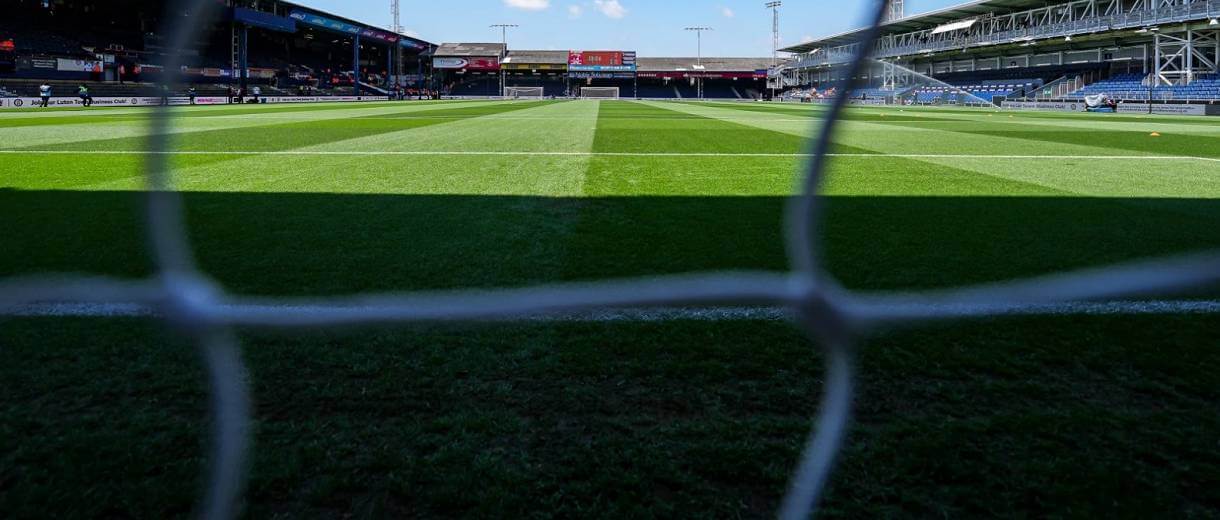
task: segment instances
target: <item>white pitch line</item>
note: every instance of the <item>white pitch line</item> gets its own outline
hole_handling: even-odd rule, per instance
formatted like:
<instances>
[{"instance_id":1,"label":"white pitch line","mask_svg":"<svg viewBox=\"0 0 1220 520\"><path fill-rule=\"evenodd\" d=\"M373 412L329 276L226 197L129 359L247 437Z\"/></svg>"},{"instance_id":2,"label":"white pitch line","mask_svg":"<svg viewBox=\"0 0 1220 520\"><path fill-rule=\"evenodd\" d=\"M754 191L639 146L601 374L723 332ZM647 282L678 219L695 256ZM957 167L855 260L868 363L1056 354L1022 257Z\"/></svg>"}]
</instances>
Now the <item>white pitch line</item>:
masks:
<instances>
[{"instance_id":1,"label":"white pitch line","mask_svg":"<svg viewBox=\"0 0 1220 520\"><path fill-rule=\"evenodd\" d=\"M679 308L636 309L632 308L563 313L495 320L513 322L660 322L683 321L726 322L733 321L778 321L788 319L791 315L788 309L781 307ZM1004 316L1113 316L1136 315L1220 315L1220 300L1152 300L1148 301L1088 302L1003 306L987 306L987 315ZM159 316L154 310L141 304L115 303L38 303L0 310L0 316L32 317L63 317L134 318ZM955 316L975 316L982 307L959 304L933 305L919 304L889 304L871 310L886 314L909 314L913 311L927 311L920 314ZM229 306L230 311L287 312L306 315L328 313L335 310L351 311L353 307L278 305L274 306ZM361 310L376 310L375 306L368 307Z\"/></svg>"},{"instance_id":2,"label":"white pitch line","mask_svg":"<svg viewBox=\"0 0 1220 520\"><path fill-rule=\"evenodd\" d=\"M567 152L545 151L325 151L300 150L278 151L151 151L129 150L0 150L0 155L169 155L196 156L431 156L549 156L572 157L749 157L772 158L808 158L814 155L806 153L730 153L708 152ZM1072 160L1087 160L1197 161L1220 162L1220 158L1188 156L1102 155L1011 155L987 154L903 154L831 153L826 156L841 158L894 158L917 159L985 159Z\"/></svg>"}]
</instances>

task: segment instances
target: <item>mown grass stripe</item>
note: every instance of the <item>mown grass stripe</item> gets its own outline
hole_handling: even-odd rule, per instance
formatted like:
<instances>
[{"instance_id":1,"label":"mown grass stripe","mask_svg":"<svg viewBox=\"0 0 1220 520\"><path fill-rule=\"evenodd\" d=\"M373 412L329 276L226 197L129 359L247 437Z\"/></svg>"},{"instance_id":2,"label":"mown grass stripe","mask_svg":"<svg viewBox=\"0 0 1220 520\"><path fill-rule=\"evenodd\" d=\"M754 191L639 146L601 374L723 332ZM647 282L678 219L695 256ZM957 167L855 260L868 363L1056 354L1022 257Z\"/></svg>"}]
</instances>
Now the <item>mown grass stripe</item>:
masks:
<instances>
[{"instance_id":1,"label":"mown grass stripe","mask_svg":"<svg viewBox=\"0 0 1220 520\"><path fill-rule=\"evenodd\" d=\"M147 155L154 154L191 156L196 155L253 155L290 156L294 155L373 156L381 155L430 156L592 156L619 157L751 157L806 158L813 154L799 153L745 153L723 152L557 152L535 151L477 151L463 150L441 151L390 151L386 150L344 151L298 150L274 151L234 150L228 151L204 150L144 151L140 150L0 150L0 154L9 155ZM1128 160L1151 161L1197 161L1220 162L1220 158L1189 156L1121 155L1035 155L983 154L889 154L879 153L830 153L829 157L887 159L972 159L1069 160Z\"/></svg>"}]
</instances>

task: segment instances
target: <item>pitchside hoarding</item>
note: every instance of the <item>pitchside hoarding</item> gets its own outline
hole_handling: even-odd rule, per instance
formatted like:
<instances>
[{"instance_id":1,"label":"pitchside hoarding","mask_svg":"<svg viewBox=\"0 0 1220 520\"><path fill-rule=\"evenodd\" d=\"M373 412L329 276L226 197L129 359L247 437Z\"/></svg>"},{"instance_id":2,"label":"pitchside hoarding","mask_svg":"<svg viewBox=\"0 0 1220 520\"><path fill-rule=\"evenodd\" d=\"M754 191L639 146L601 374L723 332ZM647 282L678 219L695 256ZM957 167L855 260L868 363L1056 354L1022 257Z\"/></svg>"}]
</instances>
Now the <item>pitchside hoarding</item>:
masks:
<instances>
[{"instance_id":1,"label":"pitchside hoarding","mask_svg":"<svg viewBox=\"0 0 1220 520\"><path fill-rule=\"evenodd\" d=\"M388 101L388 96L358 96L272 97L260 97L260 101L268 104L291 103L361 102ZM118 106L139 107L157 106L162 104L162 97L94 97L92 105L114 107ZM41 98L0 98L0 109L41 108ZM80 107L84 104L81 99L73 97L54 97L50 99L49 106L59 108ZM230 100L224 97L212 97L200 96L195 99L195 105L213 105L228 104ZM169 104L177 106L190 104L189 97L169 97Z\"/></svg>"},{"instance_id":2,"label":"pitchside hoarding","mask_svg":"<svg viewBox=\"0 0 1220 520\"><path fill-rule=\"evenodd\" d=\"M1005 101L1002 106L1007 109L1026 110L1037 110L1071 112L1085 112L1085 105L1083 101ZM1220 105L1176 104L1152 104L1151 113L1165 115L1220 115ZM1145 103L1119 103L1117 112L1124 113L1149 113L1149 105Z\"/></svg>"},{"instance_id":3,"label":"pitchside hoarding","mask_svg":"<svg viewBox=\"0 0 1220 520\"><path fill-rule=\"evenodd\" d=\"M677 71L673 72L641 72L637 75L641 78L674 79L698 78L713 79L766 79L768 74L764 71L760 72L688 72Z\"/></svg>"}]
</instances>

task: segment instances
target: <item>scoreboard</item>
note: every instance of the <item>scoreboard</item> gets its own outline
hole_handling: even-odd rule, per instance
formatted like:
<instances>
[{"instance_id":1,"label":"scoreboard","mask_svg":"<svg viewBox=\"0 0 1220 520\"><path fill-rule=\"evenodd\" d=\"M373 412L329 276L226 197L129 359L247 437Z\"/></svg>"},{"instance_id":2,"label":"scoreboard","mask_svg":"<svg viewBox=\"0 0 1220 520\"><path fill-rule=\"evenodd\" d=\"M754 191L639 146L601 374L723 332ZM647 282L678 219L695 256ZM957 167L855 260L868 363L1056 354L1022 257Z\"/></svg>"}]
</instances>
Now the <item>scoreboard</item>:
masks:
<instances>
[{"instance_id":1,"label":"scoreboard","mask_svg":"<svg viewBox=\"0 0 1220 520\"><path fill-rule=\"evenodd\" d=\"M619 51L574 51L569 53L569 65L602 66L619 66L623 65L623 52Z\"/></svg>"},{"instance_id":2,"label":"scoreboard","mask_svg":"<svg viewBox=\"0 0 1220 520\"><path fill-rule=\"evenodd\" d=\"M570 71L603 72L634 72L636 68L636 53L625 51L570 51L568 61Z\"/></svg>"}]
</instances>

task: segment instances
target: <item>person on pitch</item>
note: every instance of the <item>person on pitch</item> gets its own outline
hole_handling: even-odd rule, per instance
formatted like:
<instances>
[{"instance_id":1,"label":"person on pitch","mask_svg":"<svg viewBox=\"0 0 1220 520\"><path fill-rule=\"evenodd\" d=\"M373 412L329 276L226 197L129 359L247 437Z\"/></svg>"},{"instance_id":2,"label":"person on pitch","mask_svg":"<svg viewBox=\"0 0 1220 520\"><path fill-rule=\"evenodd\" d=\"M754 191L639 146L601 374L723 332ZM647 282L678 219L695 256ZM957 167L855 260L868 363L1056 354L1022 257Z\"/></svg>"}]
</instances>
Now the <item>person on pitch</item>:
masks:
<instances>
[{"instance_id":1,"label":"person on pitch","mask_svg":"<svg viewBox=\"0 0 1220 520\"><path fill-rule=\"evenodd\" d=\"M78 88L78 96L81 100L83 107L91 107L93 103L93 99L90 93L87 85L81 84Z\"/></svg>"}]
</instances>

